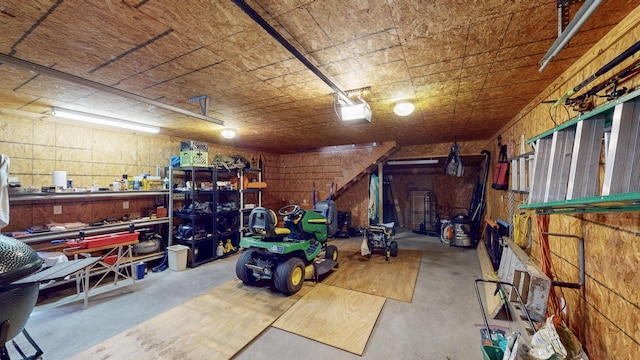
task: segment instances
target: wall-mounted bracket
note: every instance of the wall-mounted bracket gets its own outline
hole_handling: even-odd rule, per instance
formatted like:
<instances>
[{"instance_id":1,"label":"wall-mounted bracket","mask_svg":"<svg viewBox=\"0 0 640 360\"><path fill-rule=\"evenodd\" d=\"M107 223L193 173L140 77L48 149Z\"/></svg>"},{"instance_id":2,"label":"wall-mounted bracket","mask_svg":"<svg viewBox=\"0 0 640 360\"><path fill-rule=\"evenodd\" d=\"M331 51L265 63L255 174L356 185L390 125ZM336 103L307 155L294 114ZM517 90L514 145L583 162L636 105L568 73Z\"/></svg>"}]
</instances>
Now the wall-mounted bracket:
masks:
<instances>
[{"instance_id":1,"label":"wall-mounted bracket","mask_svg":"<svg viewBox=\"0 0 640 360\"><path fill-rule=\"evenodd\" d=\"M207 116L209 101L209 99L207 95L202 95L194 97L193 97L189 99L189 102L198 102L199 107L200 111L203 116Z\"/></svg>"},{"instance_id":2,"label":"wall-mounted bracket","mask_svg":"<svg viewBox=\"0 0 640 360\"><path fill-rule=\"evenodd\" d=\"M565 2L559 0L557 3L559 18L559 35L555 42L554 42L541 61L541 66L538 72L542 72L548 64L560 51L580 29L580 28L597 8L601 4L602 0L585 0L585 2L577 12L573 19L563 30L561 29L562 15L562 8L560 4Z\"/></svg>"},{"instance_id":3,"label":"wall-mounted bracket","mask_svg":"<svg viewBox=\"0 0 640 360\"><path fill-rule=\"evenodd\" d=\"M570 16L569 9L570 5L584 2L586 0L557 0L556 2L558 9L558 35L561 36L562 32L568 25L570 21L569 16Z\"/></svg>"},{"instance_id":4,"label":"wall-mounted bracket","mask_svg":"<svg viewBox=\"0 0 640 360\"><path fill-rule=\"evenodd\" d=\"M552 281L552 285L556 286L576 289L580 289L584 285L585 279L585 274L584 251L584 239L578 236L569 234L563 234L546 232L542 232L542 234L558 237L562 237L573 238L578 239L579 243L579 265L580 279L578 283L574 283L557 281Z\"/></svg>"}]
</instances>

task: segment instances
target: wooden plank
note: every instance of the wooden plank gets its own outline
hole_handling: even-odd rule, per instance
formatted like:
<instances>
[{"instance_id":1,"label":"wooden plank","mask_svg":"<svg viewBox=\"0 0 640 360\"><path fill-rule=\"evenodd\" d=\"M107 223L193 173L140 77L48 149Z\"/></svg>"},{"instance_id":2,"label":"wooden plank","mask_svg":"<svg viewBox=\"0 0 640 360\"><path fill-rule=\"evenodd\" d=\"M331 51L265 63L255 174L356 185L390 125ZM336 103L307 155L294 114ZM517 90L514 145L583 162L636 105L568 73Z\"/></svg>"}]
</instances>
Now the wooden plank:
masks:
<instances>
[{"instance_id":1,"label":"wooden plank","mask_svg":"<svg viewBox=\"0 0 640 360\"><path fill-rule=\"evenodd\" d=\"M387 176L389 180L389 184L394 205L396 217L398 221L398 225L401 227L404 227L404 223L402 215L402 210L401 210L397 196L398 193L396 188L394 184L392 175Z\"/></svg>"},{"instance_id":2,"label":"wooden plank","mask_svg":"<svg viewBox=\"0 0 640 360\"><path fill-rule=\"evenodd\" d=\"M486 305L485 310L488 317L495 319L504 308L504 304L501 300L499 294L494 294L496 286L494 284L484 283ZM495 280L497 279L490 274L494 274L493 267L489 255L483 242L480 242L477 247L477 252L484 280Z\"/></svg>"},{"instance_id":3,"label":"wooden plank","mask_svg":"<svg viewBox=\"0 0 640 360\"><path fill-rule=\"evenodd\" d=\"M386 299L382 297L349 290L319 283L275 322L273 326L356 354L362 355Z\"/></svg>"},{"instance_id":4,"label":"wooden plank","mask_svg":"<svg viewBox=\"0 0 640 360\"><path fill-rule=\"evenodd\" d=\"M385 255L377 251L369 258L361 256L359 244L337 242L340 267L324 280L324 284L337 286L347 289L359 291L400 301L411 302L422 256L422 251L400 249L397 257L390 257L389 261L385 261Z\"/></svg>"},{"instance_id":5,"label":"wooden plank","mask_svg":"<svg viewBox=\"0 0 640 360\"><path fill-rule=\"evenodd\" d=\"M424 203L424 197L427 191L420 191L416 190L410 192L411 204L411 221L410 226L411 230L420 230L420 224L424 222L424 210L425 212Z\"/></svg>"},{"instance_id":6,"label":"wooden plank","mask_svg":"<svg viewBox=\"0 0 640 360\"><path fill-rule=\"evenodd\" d=\"M72 359L106 358L121 359L129 358L142 359L228 359L232 357L268 327L306 293L311 289L313 285L305 285L301 291L289 297L271 291L265 288L247 286L235 280L214 289L181 305L167 311L84 351L72 357Z\"/></svg>"}]
</instances>

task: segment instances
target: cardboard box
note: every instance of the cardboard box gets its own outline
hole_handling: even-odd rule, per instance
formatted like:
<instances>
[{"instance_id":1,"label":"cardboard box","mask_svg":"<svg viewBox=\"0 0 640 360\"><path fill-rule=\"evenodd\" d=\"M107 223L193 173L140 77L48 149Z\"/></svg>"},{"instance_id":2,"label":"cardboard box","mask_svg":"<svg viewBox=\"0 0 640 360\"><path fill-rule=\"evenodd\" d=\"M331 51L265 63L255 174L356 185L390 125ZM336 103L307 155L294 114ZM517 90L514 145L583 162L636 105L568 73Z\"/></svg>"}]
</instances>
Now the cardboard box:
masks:
<instances>
[{"instance_id":1,"label":"cardboard box","mask_svg":"<svg viewBox=\"0 0 640 360\"><path fill-rule=\"evenodd\" d=\"M187 167L191 166L198 167L208 167L209 165L208 156L208 152L202 152L190 150L186 151L180 151L180 167Z\"/></svg>"},{"instance_id":2,"label":"cardboard box","mask_svg":"<svg viewBox=\"0 0 640 360\"><path fill-rule=\"evenodd\" d=\"M167 217L167 209L164 207L157 207L156 210L156 214L157 218L163 218Z\"/></svg>"},{"instance_id":3,"label":"cardboard box","mask_svg":"<svg viewBox=\"0 0 640 360\"><path fill-rule=\"evenodd\" d=\"M163 185L162 180L149 180L148 183L149 190L163 190Z\"/></svg>"}]
</instances>

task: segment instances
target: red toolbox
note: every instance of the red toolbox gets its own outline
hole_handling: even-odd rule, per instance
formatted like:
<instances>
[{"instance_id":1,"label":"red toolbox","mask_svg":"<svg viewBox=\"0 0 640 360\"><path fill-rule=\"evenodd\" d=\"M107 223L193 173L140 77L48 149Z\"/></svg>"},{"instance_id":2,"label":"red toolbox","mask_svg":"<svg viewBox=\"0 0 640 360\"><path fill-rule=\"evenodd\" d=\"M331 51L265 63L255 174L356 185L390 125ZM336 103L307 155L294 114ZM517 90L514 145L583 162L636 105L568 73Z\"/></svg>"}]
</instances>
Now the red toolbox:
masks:
<instances>
[{"instance_id":1,"label":"red toolbox","mask_svg":"<svg viewBox=\"0 0 640 360\"><path fill-rule=\"evenodd\" d=\"M78 247L87 249L111 245L121 243L135 241L138 239L139 232L128 232L122 232L95 236L87 237L82 240L77 240L67 241L66 245L70 247Z\"/></svg>"}]
</instances>

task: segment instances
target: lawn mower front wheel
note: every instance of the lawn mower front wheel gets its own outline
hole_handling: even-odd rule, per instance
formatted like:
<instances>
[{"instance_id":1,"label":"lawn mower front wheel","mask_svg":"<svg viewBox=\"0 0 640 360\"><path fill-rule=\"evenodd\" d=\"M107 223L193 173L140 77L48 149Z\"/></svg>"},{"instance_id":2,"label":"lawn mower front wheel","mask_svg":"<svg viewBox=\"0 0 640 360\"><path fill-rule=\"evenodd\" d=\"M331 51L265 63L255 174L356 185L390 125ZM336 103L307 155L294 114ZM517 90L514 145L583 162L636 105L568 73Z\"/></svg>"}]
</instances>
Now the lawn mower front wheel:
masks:
<instances>
[{"instance_id":1,"label":"lawn mower front wheel","mask_svg":"<svg viewBox=\"0 0 640 360\"><path fill-rule=\"evenodd\" d=\"M295 256L283 262L278 264L274 276L274 284L276 289L280 292L286 295L291 295L297 292L302 288L305 277L305 265L303 261Z\"/></svg>"},{"instance_id":2,"label":"lawn mower front wheel","mask_svg":"<svg viewBox=\"0 0 640 360\"><path fill-rule=\"evenodd\" d=\"M325 255L325 259L329 259L337 262L338 258L338 250L337 246L333 245L328 245L326 248Z\"/></svg>"}]
</instances>

